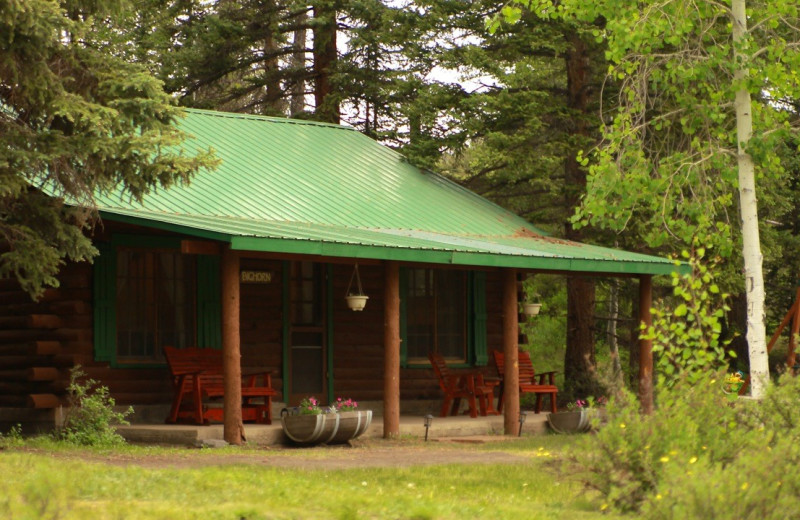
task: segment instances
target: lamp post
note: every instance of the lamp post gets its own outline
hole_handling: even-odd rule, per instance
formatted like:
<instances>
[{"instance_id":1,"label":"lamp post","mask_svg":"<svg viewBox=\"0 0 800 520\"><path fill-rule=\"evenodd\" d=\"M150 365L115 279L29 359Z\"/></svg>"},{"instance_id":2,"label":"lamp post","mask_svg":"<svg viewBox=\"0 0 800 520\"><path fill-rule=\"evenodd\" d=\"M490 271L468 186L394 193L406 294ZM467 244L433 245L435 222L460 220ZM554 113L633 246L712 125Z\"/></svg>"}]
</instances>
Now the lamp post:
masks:
<instances>
[{"instance_id":1,"label":"lamp post","mask_svg":"<svg viewBox=\"0 0 800 520\"><path fill-rule=\"evenodd\" d=\"M428 439L428 432L433 420L433 415L429 414L428 414L424 417L425 435L425 440L427 443Z\"/></svg>"},{"instance_id":2,"label":"lamp post","mask_svg":"<svg viewBox=\"0 0 800 520\"><path fill-rule=\"evenodd\" d=\"M525 411L520 411L519 418L519 427L518 436L521 437L522 429L527 417L527 412Z\"/></svg>"}]
</instances>

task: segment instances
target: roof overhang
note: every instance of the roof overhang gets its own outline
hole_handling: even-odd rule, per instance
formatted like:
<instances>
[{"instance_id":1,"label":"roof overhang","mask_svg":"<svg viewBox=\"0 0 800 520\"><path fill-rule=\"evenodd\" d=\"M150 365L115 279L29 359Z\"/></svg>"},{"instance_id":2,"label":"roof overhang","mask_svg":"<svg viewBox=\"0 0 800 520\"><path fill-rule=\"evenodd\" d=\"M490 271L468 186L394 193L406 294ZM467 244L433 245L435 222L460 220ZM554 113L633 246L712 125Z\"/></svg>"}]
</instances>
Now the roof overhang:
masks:
<instances>
[{"instance_id":1,"label":"roof overhang","mask_svg":"<svg viewBox=\"0 0 800 520\"><path fill-rule=\"evenodd\" d=\"M226 243L235 251L378 260L493 268L512 268L549 272L582 273L616 276L660 275L686 271L689 266L672 260L531 234L508 236L467 236L456 234L393 229L355 228L296 222L269 222L238 218L171 214L141 210L115 210L100 210L101 218L169 231L187 236Z\"/></svg>"}]
</instances>

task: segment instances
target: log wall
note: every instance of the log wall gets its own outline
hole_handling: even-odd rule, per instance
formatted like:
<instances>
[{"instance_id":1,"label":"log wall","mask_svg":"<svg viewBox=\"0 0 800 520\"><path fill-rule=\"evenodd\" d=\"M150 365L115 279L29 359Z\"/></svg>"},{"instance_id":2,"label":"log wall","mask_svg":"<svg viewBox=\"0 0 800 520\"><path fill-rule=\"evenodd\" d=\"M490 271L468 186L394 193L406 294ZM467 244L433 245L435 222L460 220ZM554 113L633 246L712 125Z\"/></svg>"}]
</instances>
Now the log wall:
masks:
<instances>
[{"instance_id":1,"label":"log wall","mask_svg":"<svg viewBox=\"0 0 800 520\"><path fill-rule=\"evenodd\" d=\"M111 367L108 362L95 362L92 339L92 266L87 263L71 263L62 268L60 288L47 290L40 301L34 302L14 281L0 280L0 407L51 407L64 402L70 368L80 363L88 376L107 386L118 405L168 404L172 397L172 386L166 367L138 368ZM365 310L357 313L348 309L344 297L353 268L353 264L334 264L332 290L333 343L334 395L368 401L383 400L383 266L379 264L360 265L360 274L365 291L370 297ZM270 271L273 275L271 284L246 283L241 286L241 345L243 374L269 370L273 372L273 384L280 393L283 386L282 362L283 330L283 260L242 257L242 270ZM401 368L400 386L401 400L436 399L442 397L432 369L424 367ZM488 350L502 347L501 289L500 272L488 272L486 287ZM106 239L111 232L144 233L143 228L107 223L102 234ZM495 367L484 367L487 375L496 376Z\"/></svg>"}]
</instances>

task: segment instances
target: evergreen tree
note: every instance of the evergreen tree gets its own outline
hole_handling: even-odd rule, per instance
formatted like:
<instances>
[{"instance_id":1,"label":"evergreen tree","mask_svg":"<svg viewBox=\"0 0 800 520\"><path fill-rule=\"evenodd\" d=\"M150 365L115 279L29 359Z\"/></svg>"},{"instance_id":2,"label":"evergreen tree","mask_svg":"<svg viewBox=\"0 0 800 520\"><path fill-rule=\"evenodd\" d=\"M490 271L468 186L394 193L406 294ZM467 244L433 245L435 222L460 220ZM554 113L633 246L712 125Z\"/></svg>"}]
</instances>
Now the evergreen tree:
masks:
<instances>
[{"instance_id":1,"label":"evergreen tree","mask_svg":"<svg viewBox=\"0 0 800 520\"><path fill-rule=\"evenodd\" d=\"M95 193L111 190L121 185L127 195L139 200L153 187L188 181L197 168L214 165L209 152L190 158L177 151L183 136L174 123L180 113L163 91L160 83L138 65L128 63L110 51L117 48L121 40L113 22L128 7L122 2L28 0L24 2L0 0L0 195L0 239L9 248L0 254L0 278L14 275L26 291L39 297L46 286L57 286L56 275L65 258L77 261L91 258L96 252L84 232L92 223Z\"/></svg>"}]
</instances>

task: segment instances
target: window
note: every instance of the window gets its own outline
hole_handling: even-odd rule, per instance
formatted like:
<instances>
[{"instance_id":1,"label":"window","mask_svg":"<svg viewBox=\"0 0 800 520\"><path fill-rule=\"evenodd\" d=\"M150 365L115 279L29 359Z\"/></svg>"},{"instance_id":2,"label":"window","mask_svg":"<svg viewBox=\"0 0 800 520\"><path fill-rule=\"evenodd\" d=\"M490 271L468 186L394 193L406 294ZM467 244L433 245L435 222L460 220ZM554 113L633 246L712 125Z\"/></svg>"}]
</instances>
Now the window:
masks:
<instances>
[{"instance_id":1,"label":"window","mask_svg":"<svg viewBox=\"0 0 800 520\"><path fill-rule=\"evenodd\" d=\"M179 238L119 234L113 236L111 242L100 242L95 244L100 254L95 258L93 268L94 351L96 360L110 362L112 366L147 367L164 363L163 346L221 348L220 281L220 260L218 256L181 254Z\"/></svg>"},{"instance_id":2,"label":"window","mask_svg":"<svg viewBox=\"0 0 800 520\"><path fill-rule=\"evenodd\" d=\"M427 363L429 351L438 352L448 360L465 363L469 361L467 334L467 277L465 271L456 271L421 269L409 269L407 273L406 300L406 349L407 361L411 363Z\"/></svg>"},{"instance_id":3,"label":"window","mask_svg":"<svg viewBox=\"0 0 800 520\"><path fill-rule=\"evenodd\" d=\"M195 257L175 251L119 248L117 252L116 297L116 359L120 362L163 362L162 347L169 345L181 348L195 345L195 279Z\"/></svg>"}]
</instances>

